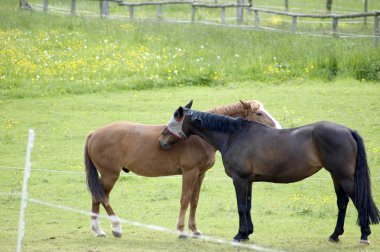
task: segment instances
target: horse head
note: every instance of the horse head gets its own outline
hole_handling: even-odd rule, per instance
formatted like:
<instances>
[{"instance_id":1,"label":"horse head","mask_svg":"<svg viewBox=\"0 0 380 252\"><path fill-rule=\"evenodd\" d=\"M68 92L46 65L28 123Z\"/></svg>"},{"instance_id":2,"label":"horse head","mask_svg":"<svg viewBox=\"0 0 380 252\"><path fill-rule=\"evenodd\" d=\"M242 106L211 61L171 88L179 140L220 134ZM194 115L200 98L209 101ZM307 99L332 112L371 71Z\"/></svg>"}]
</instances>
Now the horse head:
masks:
<instances>
[{"instance_id":1,"label":"horse head","mask_svg":"<svg viewBox=\"0 0 380 252\"><path fill-rule=\"evenodd\" d=\"M265 109L263 104L255 100L245 101L240 100L240 102L243 106L244 113L245 113L242 117L247 120L259 122L269 126L273 128L276 128L280 129L282 128L279 122Z\"/></svg>"},{"instance_id":2,"label":"horse head","mask_svg":"<svg viewBox=\"0 0 380 252\"><path fill-rule=\"evenodd\" d=\"M273 128L281 128L281 126L275 118L273 118L269 112L265 110L264 106L259 102L255 100L244 101L240 100L240 103L217 107L208 111L210 113L214 114L225 115L233 117L241 117L249 121L255 121L269 126ZM184 107L179 107L175 112L173 116L159 138L160 143L163 149L168 149L173 144L179 141L187 138L186 134L183 132L182 128L184 116L184 112L186 109L190 109L192 105L192 100Z\"/></svg>"},{"instance_id":3,"label":"horse head","mask_svg":"<svg viewBox=\"0 0 380 252\"><path fill-rule=\"evenodd\" d=\"M183 107L180 106L174 113L172 117L165 128L161 134L159 138L159 142L162 148L165 149L169 149L171 146L173 144L188 137L182 130L183 121L185 116L184 108L189 110L191 107L193 102L192 99L183 109Z\"/></svg>"}]
</instances>

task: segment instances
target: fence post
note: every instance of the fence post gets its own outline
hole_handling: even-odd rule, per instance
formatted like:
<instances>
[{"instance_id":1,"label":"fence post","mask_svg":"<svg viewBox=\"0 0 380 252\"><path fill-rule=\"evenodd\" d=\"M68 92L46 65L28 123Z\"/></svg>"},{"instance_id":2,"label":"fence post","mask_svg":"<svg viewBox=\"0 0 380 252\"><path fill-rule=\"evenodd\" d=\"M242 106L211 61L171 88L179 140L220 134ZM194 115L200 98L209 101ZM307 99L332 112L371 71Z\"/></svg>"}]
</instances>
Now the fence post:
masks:
<instances>
[{"instance_id":1,"label":"fence post","mask_svg":"<svg viewBox=\"0 0 380 252\"><path fill-rule=\"evenodd\" d=\"M379 19L380 13L379 11L374 18L374 45L377 47L379 43L380 35L379 29L379 25L380 17Z\"/></svg>"},{"instance_id":2,"label":"fence post","mask_svg":"<svg viewBox=\"0 0 380 252\"><path fill-rule=\"evenodd\" d=\"M130 19L131 20L135 19L134 18L134 7L131 5L128 6Z\"/></svg>"},{"instance_id":3,"label":"fence post","mask_svg":"<svg viewBox=\"0 0 380 252\"><path fill-rule=\"evenodd\" d=\"M365 0L364 3L364 12L367 13L368 11L368 0ZM365 16L364 19L364 24L367 24L367 16Z\"/></svg>"},{"instance_id":4,"label":"fence post","mask_svg":"<svg viewBox=\"0 0 380 252\"><path fill-rule=\"evenodd\" d=\"M225 9L227 8L223 7L221 9L221 23L224 27L225 23Z\"/></svg>"},{"instance_id":5,"label":"fence post","mask_svg":"<svg viewBox=\"0 0 380 252\"><path fill-rule=\"evenodd\" d=\"M28 200L28 193L27 189L28 185L28 180L30 175L31 165L30 158L31 160L31 153L34 143L34 136L35 136L34 132L31 128L29 131L27 148L26 150L26 154L25 167L23 181L21 198L20 213L19 225L18 230L17 251L17 252L21 252L22 242L24 235L25 228L24 215Z\"/></svg>"},{"instance_id":6,"label":"fence post","mask_svg":"<svg viewBox=\"0 0 380 252\"><path fill-rule=\"evenodd\" d=\"M48 11L48 0L44 0L43 5L43 11L46 12Z\"/></svg>"},{"instance_id":7,"label":"fence post","mask_svg":"<svg viewBox=\"0 0 380 252\"><path fill-rule=\"evenodd\" d=\"M162 17L162 4L159 4L157 7L157 17L158 21L161 21Z\"/></svg>"},{"instance_id":8,"label":"fence post","mask_svg":"<svg viewBox=\"0 0 380 252\"><path fill-rule=\"evenodd\" d=\"M333 17L333 22L332 24L333 28L332 35L335 37L339 37L338 28L338 23L339 19L337 17Z\"/></svg>"},{"instance_id":9,"label":"fence post","mask_svg":"<svg viewBox=\"0 0 380 252\"><path fill-rule=\"evenodd\" d=\"M292 32L295 33L296 33L297 21L297 16L292 16Z\"/></svg>"},{"instance_id":10,"label":"fence post","mask_svg":"<svg viewBox=\"0 0 380 252\"><path fill-rule=\"evenodd\" d=\"M244 10L242 6L243 4L244 6L244 0L237 0L238 7L237 8L237 23L240 24L242 23L243 19L243 14Z\"/></svg>"},{"instance_id":11,"label":"fence post","mask_svg":"<svg viewBox=\"0 0 380 252\"><path fill-rule=\"evenodd\" d=\"M258 10L254 10L254 26L256 30L259 30L260 25L260 21L259 14Z\"/></svg>"},{"instance_id":12,"label":"fence post","mask_svg":"<svg viewBox=\"0 0 380 252\"><path fill-rule=\"evenodd\" d=\"M285 11L288 11L288 0L284 0L285 7Z\"/></svg>"},{"instance_id":13,"label":"fence post","mask_svg":"<svg viewBox=\"0 0 380 252\"><path fill-rule=\"evenodd\" d=\"M71 15L75 15L76 13L76 0L72 0L71 3Z\"/></svg>"},{"instance_id":14,"label":"fence post","mask_svg":"<svg viewBox=\"0 0 380 252\"><path fill-rule=\"evenodd\" d=\"M109 15L109 4L108 0L101 0L100 3L100 13L101 17L105 17Z\"/></svg>"},{"instance_id":15,"label":"fence post","mask_svg":"<svg viewBox=\"0 0 380 252\"><path fill-rule=\"evenodd\" d=\"M332 9L332 1L334 0L327 0L326 3L326 10L330 13Z\"/></svg>"},{"instance_id":16,"label":"fence post","mask_svg":"<svg viewBox=\"0 0 380 252\"><path fill-rule=\"evenodd\" d=\"M30 6L27 0L20 0L19 3L19 7L22 8L31 9L32 8L31 5Z\"/></svg>"},{"instance_id":17,"label":"fence post","mask_svg":"<svg viewBox=\"0 0 380 252\"><path fill-rule=\"evenodd\" d=\"M193 23L195 19L195 15L196 9L195 5L192 5L192 11L191 20Z\"/></svg>"}]
</instances>

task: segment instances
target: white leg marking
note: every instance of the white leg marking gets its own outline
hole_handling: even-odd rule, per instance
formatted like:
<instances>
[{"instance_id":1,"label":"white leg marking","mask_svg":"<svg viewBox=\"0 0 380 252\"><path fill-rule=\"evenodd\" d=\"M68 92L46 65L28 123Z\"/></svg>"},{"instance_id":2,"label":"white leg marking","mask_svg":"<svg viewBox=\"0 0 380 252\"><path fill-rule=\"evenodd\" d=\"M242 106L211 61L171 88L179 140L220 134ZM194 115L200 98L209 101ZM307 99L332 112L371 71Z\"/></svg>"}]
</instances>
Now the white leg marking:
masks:
<instances>
[{"instance_id":1,"label":"white leg marking","mask_svg":"<svg viewBox=\"0 0 380 252\"><path fill-rule=\"evenodd\" d=\"M111 215L108 217L111 222L111 226L113 235L118 238L122 236L122 230L120 222L120 219L115 215Z\"/></svg>"},{"instance_id":2,"label":"white leg marking","mask_svg":"<svg viewBox=\"0 0 380 252\"><path fill-rule=\"evenodd\" d=\"M105 237L105 233L102 229L100 225L99 217L98 215L95 219L91 218L91 223L90 227L91 229L97 237Z\"/></svg>"}]
</instances>

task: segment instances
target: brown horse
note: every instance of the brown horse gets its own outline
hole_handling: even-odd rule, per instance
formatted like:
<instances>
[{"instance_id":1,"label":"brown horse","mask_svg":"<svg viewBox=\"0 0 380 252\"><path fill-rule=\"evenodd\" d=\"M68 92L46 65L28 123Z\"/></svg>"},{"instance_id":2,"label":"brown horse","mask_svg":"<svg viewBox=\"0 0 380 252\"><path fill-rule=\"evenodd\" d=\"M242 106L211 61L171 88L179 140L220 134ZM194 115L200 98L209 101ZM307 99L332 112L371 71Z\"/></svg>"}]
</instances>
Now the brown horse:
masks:
<instances>
[{"instance_id":1,"label":"brown horse","mask_svg":"<svg viewBox=\"0 0 380 252\"><path fill-rule=\"evenodd\" d=\"M369 170L363 140L357 132L344 126L329 122L322 122L291 129L274 129L260 123L247 121L241 118L234 118L196 111L186 108L178 107L159 139L160 144L163 149L168 149L177 141L193 135L199 136L220 151L225 169L226 174L232 178L236 193L239 222L239 229L234 241L246 240L253 231L253 226L250 212L251 208L252 182L262 181L278 183L290 183L299 181L316 173L323 167L331 173L337 197L338 215L336 226L329 240L337 242L343 231L347 205L350 197L358 211L358 223L361 228L361 243L369 243L368 238L371 232L369 224L376 224L380 222L380 215L372 196Z\"/></svg>"},{"instance_id":2,"label":"brown horse","mask_svg":"<svg viewBox=\"0 0 380 252\"><path fill-rule=\"evenodd\" d=\"M161 149L157 140L165 125L147 125L130 122L118 122L99 128L88 135L84 150L86 176L88 188L92 195L92 206L91 229L98 236L106 236L100 225L98 214L101 202L106 211L112 224L112 231L115 237L120 237L122 233L120 222L109 202L109 195L120 174L121 169L127 172L131 171L137 175L151 177L177 175L182 173L182 192L180 202L180 210L178 218L177 227L181 238L185 237L184 222L186 211L190 202L190 213L188 225L195 236L201 235L196 225L195 217L200 189L206 171L212 167L215 161L215 148L198 137L194 136L178 145L178 147L168 152ZM254 100L215 108L208 112L244 118L264 123L272 127L280 127L277 121L266 111L261 103Z\"/></svg>"}]
</instances>

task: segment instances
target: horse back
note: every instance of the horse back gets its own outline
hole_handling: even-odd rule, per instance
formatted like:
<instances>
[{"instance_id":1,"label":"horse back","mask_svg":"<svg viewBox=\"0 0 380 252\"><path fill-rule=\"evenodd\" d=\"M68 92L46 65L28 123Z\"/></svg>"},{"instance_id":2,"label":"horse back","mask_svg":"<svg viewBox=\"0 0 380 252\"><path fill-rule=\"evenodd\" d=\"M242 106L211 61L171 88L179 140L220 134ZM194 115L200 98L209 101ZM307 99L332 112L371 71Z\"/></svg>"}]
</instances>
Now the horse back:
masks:
<instances>
[{"instance_id":1,"label":"horse back","mask_svg":"<svg viewBox=\"0 0 380 252\"><path fill-rule=\"evenodd\" d=\"M356 155L356 145L351 134L351 130L341 125L328 122L320 122L295 128L278 130L274 129L255 123L250 123L236 135L229 148L227 153L224 154L223 161L227 168L241 174L238 176L250 176L252 181L266 181L280 183L285 183L296 182L312 175L318 171L324 166L327 169L333 169L334 164L340 164L342 169L344 169L344 165Z\"/></svg>"}]
</instances>

